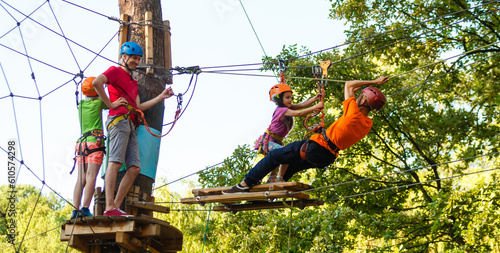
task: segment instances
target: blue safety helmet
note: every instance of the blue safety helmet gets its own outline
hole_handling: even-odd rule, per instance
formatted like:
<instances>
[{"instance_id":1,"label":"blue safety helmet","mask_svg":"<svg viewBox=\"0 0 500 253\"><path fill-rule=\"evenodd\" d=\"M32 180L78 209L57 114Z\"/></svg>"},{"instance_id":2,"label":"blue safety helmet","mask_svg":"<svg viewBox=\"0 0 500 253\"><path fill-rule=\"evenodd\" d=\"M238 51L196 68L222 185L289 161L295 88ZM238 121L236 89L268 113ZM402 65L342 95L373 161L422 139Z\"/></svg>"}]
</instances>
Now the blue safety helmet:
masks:
<instances>
[{"instance_id":1,"label":"blue safety helmet","mask_svg":"<svg viewBox=\"0 0 500 253\"><path fill-rule=\"evenodd\" d=\"M142 57L143 55L143 49L137 43L133 42L125 42L121 47L120 51L120 55L124 54L131 55L138 55Z\"/></svg>"}]
</instances>

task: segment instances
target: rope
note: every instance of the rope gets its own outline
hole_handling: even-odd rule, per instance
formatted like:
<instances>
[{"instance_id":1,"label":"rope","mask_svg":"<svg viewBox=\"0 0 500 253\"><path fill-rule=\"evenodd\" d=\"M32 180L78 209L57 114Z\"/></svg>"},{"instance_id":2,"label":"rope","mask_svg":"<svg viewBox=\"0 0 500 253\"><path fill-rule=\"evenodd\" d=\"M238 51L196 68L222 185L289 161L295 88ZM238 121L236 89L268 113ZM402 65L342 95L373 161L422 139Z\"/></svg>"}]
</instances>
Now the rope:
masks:
<instances>
[{"instance_id":1,"label":"rope","mask_svg":"<svg viewBox=\"0 0 500 253\"><path fill-rule=\"evenodd\" d=\"M325 128L324 119L324 113L323 108L312 111L304 120L303 124L306 129L309 130L304 136L304 139L311 133L320 131L321 129ZM330 61L325 61L321 62L321 68L315 65L312 69L315 78L318 89L319 94L321 94L320 101L323 102L324 100L326 81L322 80L327 76L327 69L330 67L331 63ZM310 127L307 125L307 121L311 118L316 116L321 115L321 119L320 123L314 126ZM321 83L319 77L319 76L321 73Z\"/></svg>"},{"instance_id":2,"label":"rope","mask_svg":"<svg viewBox=\"0 0 500 253\"><path fill-rule=\"evenodd\" d=\"M22 242L23 242L29 227L34 214L39 200L42 193L43 189L45 185L44 183L41 188L37 198L29 219L20 244L18 250L16 250L16 252L20 252L22 246Z\"/></svg>"},{"instance_id":3,"label":"rope","mask_svg":"<svg viewBox=\"0 0 500 253\"><path fill-rule=\"evenodd\" d=\"M489 169L488 169L472 172L456 175L443 178L439 178L430 180L423 182L417 182L410 184L399 186L388 188L381 189L363 193L355 194L343 197L335 198L329 200L325 200L325 202L333 202L344 199L367 195L369 194L381 192L403 188L407 188L412 186L421 185L428 183L456 178L476 174L488 172L500 169L500 167Z\"/></svg>"},{"instance_id":4,"label":"rope","mask_svg":"<svg viewBox=\"0 0 500 253\"><path fill-rule=\"evenodd\" d=\"M282 204L283 202L283 205L289 208L290 208L289 219L289 225L288 242L288 248L287 252L290 252L291 246L291 241L292 219L293 208L294 198L292 198L291 205L289 205L286 203L286 199L283 199Z\"/></svg>"},{"instance_id":5,"label":"rope","mask_svg":"<svg viewBox=\"0 0 500 253\"><path fill-rule=\"evenodd\" d=\"M211 206L207 215L207 219L205 232L203 241L202 250L201 252L203 253L205 245L205 243L207 236L209 226L210 216L212 209L213 209L212 206Z\"/></svg>"},{"instance_id":6,"label":"rope","mask_svg":"<svg viewBox=\"0 0 500 253\"><path fill-rule=\"evenodd\" d=\"M431 165L424 166L412 169L405 170L397 172L394 172L382 175L372 177L364 178L359 179L351 181L343 182L327 186L319 187L316 188L299 191L297 191L297 193L301 193L315 191L323 189L332 188L338 186L345 185L353 183L357 183L362 181L371 180L388 176L396 175L413 171L416 171L425 168L439 166L453 163L460 162L483 157L497 155L495 154L500 154L500 150L499 152L490 153L482 155L474 156L450 161Z\"/></svg>"}]
</instances>

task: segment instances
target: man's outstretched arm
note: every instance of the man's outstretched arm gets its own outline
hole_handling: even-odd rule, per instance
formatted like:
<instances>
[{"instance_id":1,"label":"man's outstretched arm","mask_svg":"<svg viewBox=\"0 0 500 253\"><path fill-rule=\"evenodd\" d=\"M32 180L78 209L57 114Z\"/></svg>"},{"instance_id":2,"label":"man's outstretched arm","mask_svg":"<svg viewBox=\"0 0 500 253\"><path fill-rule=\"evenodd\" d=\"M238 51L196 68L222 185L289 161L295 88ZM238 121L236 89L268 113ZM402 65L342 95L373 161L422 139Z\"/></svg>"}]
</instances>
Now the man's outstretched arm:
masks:
<instances>
[{"instance_id":1,"label":"man's outstretched arm","mask_svg":"<svg viewBox=\"0 0 500 253\"><path fill-rule=\"evenodd\" d=\"M380 85L388 81L389 80L388 76L382 76L377 79L373 80L359 80L347 81L345 84L345 100L349 98L357 96L356 95L356 91L361 88L365 86L376 85Z\"/></svg>"}]
</instances>

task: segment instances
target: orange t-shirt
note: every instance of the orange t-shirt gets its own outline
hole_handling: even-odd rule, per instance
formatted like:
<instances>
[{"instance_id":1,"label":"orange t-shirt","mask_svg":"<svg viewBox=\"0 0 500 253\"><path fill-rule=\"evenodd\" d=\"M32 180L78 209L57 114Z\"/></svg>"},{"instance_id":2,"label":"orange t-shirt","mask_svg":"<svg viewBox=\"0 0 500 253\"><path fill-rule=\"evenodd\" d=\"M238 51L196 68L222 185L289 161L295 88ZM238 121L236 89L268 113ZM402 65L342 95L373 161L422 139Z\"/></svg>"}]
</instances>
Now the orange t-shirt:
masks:
<instances>
[{"instance_id":1,"label":"orange t-shirt","mask_svg":"<svg viewBox=\"0 0 500 253\"><path fill-rule=\"evenodd\" d=\"M373 124L372 120L361 113L354 97L350 97L343 102L344 111L343 115L327 128L326 133L328 137L340 150L344 150L353 145L366 136L370 130ZM322 134L313 134L310 139L331 151L333 151L328 146L327 141L323 138Z\"/></svg>"}]
</instances>

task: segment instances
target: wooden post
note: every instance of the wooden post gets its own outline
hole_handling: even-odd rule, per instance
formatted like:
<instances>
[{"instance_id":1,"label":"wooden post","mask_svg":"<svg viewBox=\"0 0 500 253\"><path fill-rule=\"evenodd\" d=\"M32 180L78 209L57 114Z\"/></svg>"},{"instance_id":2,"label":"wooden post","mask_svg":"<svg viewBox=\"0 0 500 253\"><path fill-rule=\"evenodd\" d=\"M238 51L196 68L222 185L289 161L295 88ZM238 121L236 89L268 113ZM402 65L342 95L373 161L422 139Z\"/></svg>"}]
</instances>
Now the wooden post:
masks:
<instances>
[{"instance_id":1,"label":"wooden post","mask_svg":"<svg viewBox=\"0 0 500 253\"><path fill-rule=\"evenodd\" d=\"M172 67L171 46L171 40L170 23L168 20L164 20L166 21L163 21L164 31L164 59L164 67L168 70L167 75L168 73L169 77L166 81L167 84L171 84L173 83L173 79L171 75L172 71L169 69Z\"/></svg>"},{"instance_id":2,"label":"wooden post","mask_svg":"<svg viewBox=\"0 0 500 253\"><path fill-rule=\"evenodd\" d=\"M128 25L123 25L120 27L119 38L119 48L124 43L128 41ZM128 22L129 20L129 16L126 14L121 14L121 20L125 22ZM119 54L118 60L120 59L120 55Z\"/></svg>"},{"instance_id":3,"label":"wooden post","mask_svg":"<svg viewBox=\"0 0 500 253\"><path fill-rule=\"evenodd\" d=\"M97 187L95 190L94 197L94 216L98 215L102 215L103 213L104 208L105 208L103 203L102 203L104 199L103 196L102 189L101 187Z\"/></svg>"},{"instance_id":4,"label":"wooden post","mask_svg":"<svg viewBox=\"0 0 500 253\"><path fill-rule=\"evenodd\" d=\"M152 20L153 20L152 13L151 11L147 11L145 14L145 19L146 23L145 30L145 63L149 65L153 65L154 63L154 51L153 47L154 47L153 33ZM153 68L149 67L148 67L146 71L147 74L150 75L154 74L154 72Z\"/></svg>"}]
</instances>

